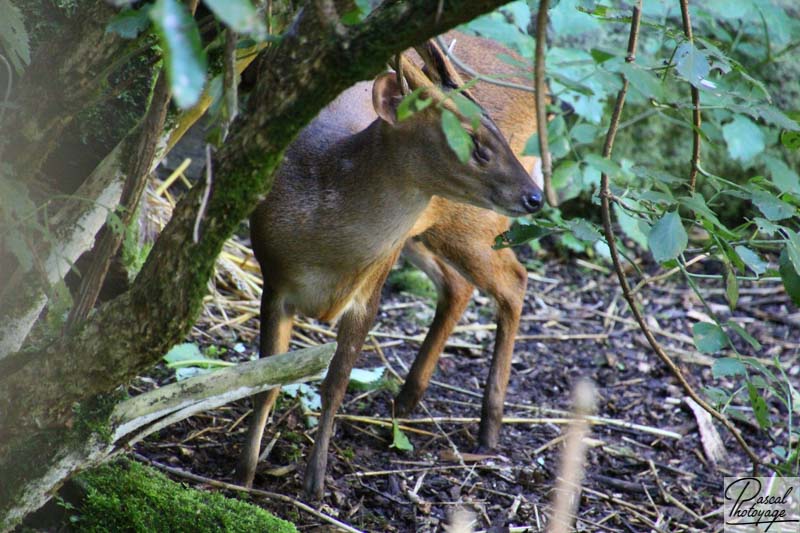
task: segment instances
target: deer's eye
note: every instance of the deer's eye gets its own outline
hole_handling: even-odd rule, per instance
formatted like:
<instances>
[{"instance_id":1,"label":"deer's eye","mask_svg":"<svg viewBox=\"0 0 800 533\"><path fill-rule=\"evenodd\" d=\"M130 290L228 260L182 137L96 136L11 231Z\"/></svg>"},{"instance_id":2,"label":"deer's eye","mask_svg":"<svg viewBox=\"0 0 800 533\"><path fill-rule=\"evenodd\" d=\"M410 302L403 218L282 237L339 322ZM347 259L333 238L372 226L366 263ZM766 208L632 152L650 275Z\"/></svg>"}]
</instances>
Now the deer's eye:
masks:
<instances>
[{"instance_id":1,"label":"deer's eye","mask_svg":"<svg viewBox=\"0 0 800 533\"><path fill-rule=\"evenodd\" d=\"M489 163L491 159L491 152L485 147L473 136L472 140L473 140L474 149L472 154L474 161L484 164Z\"/></svg>"}]
</instances>

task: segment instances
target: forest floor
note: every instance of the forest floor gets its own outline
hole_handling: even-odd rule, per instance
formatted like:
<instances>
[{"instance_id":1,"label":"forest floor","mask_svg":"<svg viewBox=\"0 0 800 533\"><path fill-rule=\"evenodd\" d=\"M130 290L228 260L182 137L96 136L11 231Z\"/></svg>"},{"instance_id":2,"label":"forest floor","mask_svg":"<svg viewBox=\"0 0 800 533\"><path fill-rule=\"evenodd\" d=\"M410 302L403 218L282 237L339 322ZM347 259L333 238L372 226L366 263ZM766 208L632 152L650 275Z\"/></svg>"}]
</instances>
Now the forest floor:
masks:
<instances>
[{"instance_id":1,"label":"forest floor","mask_svg":"<svg viewBox=\"0 0 800 533\"><path fill-rule=\"evenodd\" d=\"M715 465L704 452L699 423L677 381L650 350L620 295L617 280L606 268L575 259L547 260L533 268L514 357L500 444L494 455L474 455L482 390L494 340L492 302L476 295L441 359L431 387L404 431L413 445L413 452L390 449L392 385L385 385L369 392L348 392L331 446L325 499L317 509L363 531L441 531L453 509L464 507L475 512L476 529L501 532L526 525L537 532L545 522L557 473L565 426L557 410L570 407L571 388L579 377L588 377L597 385L599 423L593 425L577 529L584 531L721 531L723 476L751 473L751 465L730 434L716 424L728 455ZM193 417L159 432L137 446L135 451L152 461L219 481L231 482L235 463L245 436L249 400ZM800 383L800 315L777 282L741 287L739 305L731 315L720 288L711 291L707 299L715 312L744 326L764 346L756 353L742 342L741 350L765 360L779 360L796 388ZM691 324L704 319L703 308L691 289L672 278L650 284L641 293L649 323L693 386L735 390L740 382L712 377L714 357L698 353L692 341ZM381 311L357 368L390 367L402 376L411 364L434 311L433 300L385 288ZM315 433L297 400L283 395L263 440L273 448L261 463L253 487L302 499L302 478ZM257 353L257 318L251 318L237 334L224 334L225 328L195 336L199 344L228 347L224 358L245 359ZM737 425L760 457L774 461L773 447L786 441L785 430L759 430L749 409L742 407ZM252 500L306 531L329 530L321 519L286 503L253 495ZM300 325L295 346L331 341L327 325ZM176 379L164 366L133 384L133 390L147 389ZM774 418L785 418L774 401L767 401Z\"/></svg>"}]
</instances>

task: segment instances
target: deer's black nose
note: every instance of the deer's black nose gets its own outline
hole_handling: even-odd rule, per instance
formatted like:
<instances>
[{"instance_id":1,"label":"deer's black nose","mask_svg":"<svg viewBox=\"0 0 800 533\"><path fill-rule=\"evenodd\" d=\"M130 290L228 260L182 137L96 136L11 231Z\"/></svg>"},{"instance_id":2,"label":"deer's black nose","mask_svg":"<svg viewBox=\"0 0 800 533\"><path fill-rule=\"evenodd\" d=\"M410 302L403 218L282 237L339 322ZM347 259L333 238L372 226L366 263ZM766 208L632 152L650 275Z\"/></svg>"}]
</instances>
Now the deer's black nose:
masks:
<instances>
[{"instance_id":1,"label":"deer's black nose","mask_svg":"<svg viewBox=\"0 0 800 533\"><path fill-rule=\"evenodd\" d=\"M533 213L537 211L542 208L543 204L542 192L540 190L536 190L536 191L523 195L522 202L525 208L529 213Z\"/></svg>"}]
</instances>

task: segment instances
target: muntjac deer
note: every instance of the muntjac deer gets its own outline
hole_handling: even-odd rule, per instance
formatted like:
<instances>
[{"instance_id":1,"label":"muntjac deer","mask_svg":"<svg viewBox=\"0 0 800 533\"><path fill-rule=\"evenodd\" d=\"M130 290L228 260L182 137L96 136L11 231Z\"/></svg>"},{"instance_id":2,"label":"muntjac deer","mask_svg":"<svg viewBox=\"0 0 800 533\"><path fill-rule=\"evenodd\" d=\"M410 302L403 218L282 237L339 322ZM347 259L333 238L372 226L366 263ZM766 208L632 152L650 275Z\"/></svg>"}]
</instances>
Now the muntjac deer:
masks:
<instances>
[{"instance_id":1,"label":"muntjac deer","mask_svg":"<svg viewBox=\"0 0 800 533\"><path fill-rule=\"evenodd\" d=\"M462 163L449 145L440 124L441 107L457 111L413 64L403 57L403 72L411 88L426 86L425 94L437 103L400 122L395 111L403 96L394 73L384 74L371 83L360 83L344 92L301 132L286 154L269 193L250 218L253 248L265 278L261 306L261 357L288 350L293 315L297 312L329 322L339 319L338 346L322 388L322 416L304 480L307 494L321 498L334 416L344 396L350 373L378 309L381 286L408 238L432 232L429 237L435 241L439 211L432 207L443 198L519 217L540 209L543 195L488 115L484 114L476 128L465 119L461 120L475 143L470 161ZM246 485L252 484L265 421L278 392L274 390L257 395L249 432L237 470L237 481ZM444 250L423 240L424 244L410 245L421 259ZM424 357L424 369L434 364L442 348L434 346ZM513 273L515 289L525 289L525 269ZM455 276L440 283L440 287L469 283ZM499 390L504 391L509 371L498 372ZM424 388L431 373L425 370L416 382ZM409 408L418 400L414 393L407 393ZM497 254L489 248L479 253Z\"/></svg>"}]
</instances>

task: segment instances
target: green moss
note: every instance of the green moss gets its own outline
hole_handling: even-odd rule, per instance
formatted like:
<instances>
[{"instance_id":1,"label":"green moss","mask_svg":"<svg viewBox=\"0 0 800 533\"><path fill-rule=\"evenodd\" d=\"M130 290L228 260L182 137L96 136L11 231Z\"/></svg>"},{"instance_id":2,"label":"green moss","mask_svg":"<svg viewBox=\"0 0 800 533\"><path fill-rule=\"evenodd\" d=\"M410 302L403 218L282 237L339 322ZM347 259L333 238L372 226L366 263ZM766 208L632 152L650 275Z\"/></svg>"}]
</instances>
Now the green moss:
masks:
<instances>
[{"instance_id":1,"label":"green moss","mask_svg":"<svg viewBox=\"0 0 800 533\"><path fill-rule=\"evenodd\" d=\"M220 494L200 491L172 481L162 474L138 463L124 460L112 464L104 465L81 475L79 481L86 486L86 497L70 520L75 531L88 532L126 531L136 532L163 531L224 531L297 532L293 524L277 518L261 508L239 500L227 498Z\"/></svg>"},{"instance_id":2,"label":"green moss","mask_svg":"<svg viewBox=\"0 0 800 533\"><path fill-rule=\"evenodd\" d=\"M428 277L422 272L412 267L405 266L400 269L394 270L390 273L388 280L390 288L397 291L405 292L431 300L435 300L437 296L435 287Z\"/></svg>"},{"instance_id":3,"label":"green moss","mask_svg":"<svg viewBox=\"0 0 800 533\"><path fill-rule=\"evenodd\" d=\"M118 403L127 397L126 393L120 390L109 394L99 395L85 401L73 405L73 411L75 415L73 436L81 441L86 440L91 434L95 434L106 443L111 443L112 433L109 423L111 412Z\"/></svg>"},{"instance_id":4,"label":"green moss","mask_svg":"<svg viewBox=\"0 0 800 533\"><path fill-rule=\"evenodd\" d=\"M145 262L154 243L145 242L140 245L139 232L139 222L140 216L138 208L132 219L130 224L125 228L124 233L123 240L121 244L121 252L122 262L128 274L129 281L133 281L138 274Z\"/></svg>"}]
</instances>

